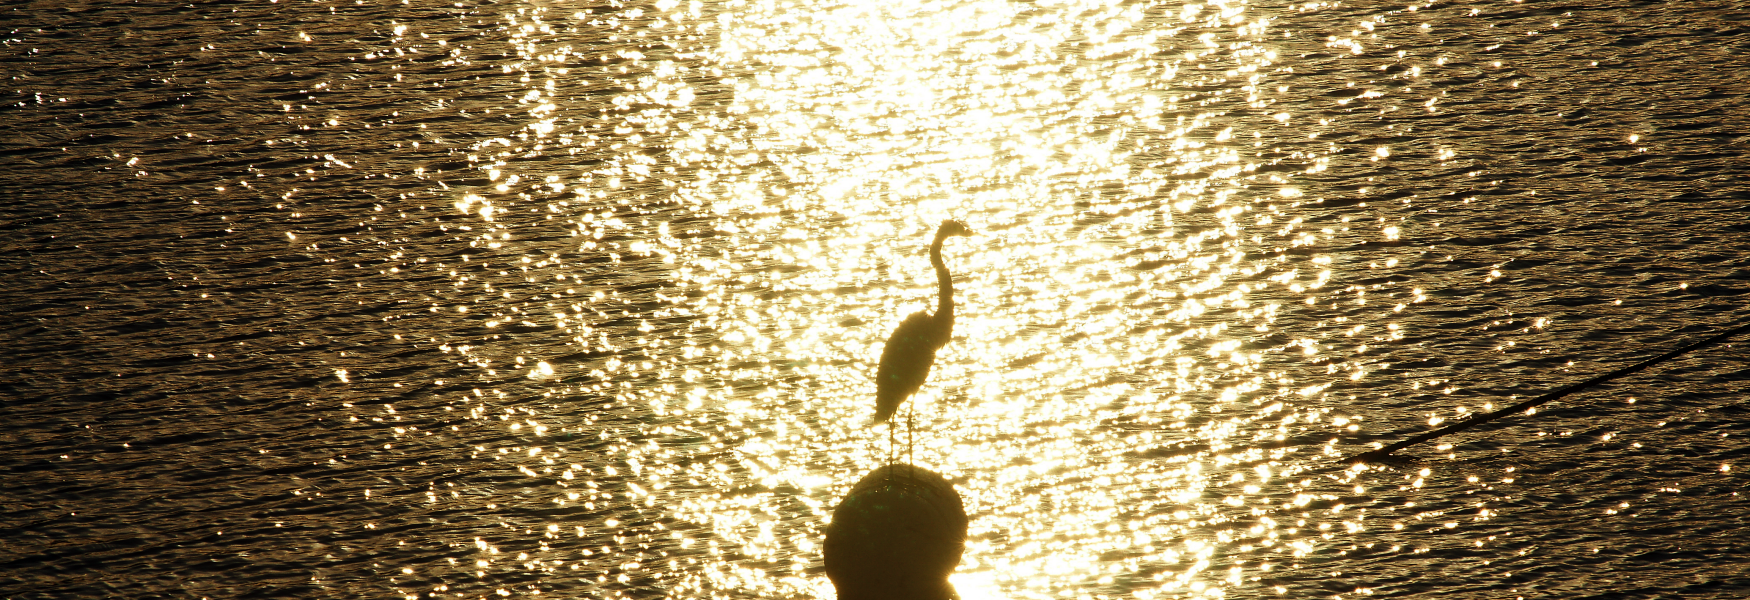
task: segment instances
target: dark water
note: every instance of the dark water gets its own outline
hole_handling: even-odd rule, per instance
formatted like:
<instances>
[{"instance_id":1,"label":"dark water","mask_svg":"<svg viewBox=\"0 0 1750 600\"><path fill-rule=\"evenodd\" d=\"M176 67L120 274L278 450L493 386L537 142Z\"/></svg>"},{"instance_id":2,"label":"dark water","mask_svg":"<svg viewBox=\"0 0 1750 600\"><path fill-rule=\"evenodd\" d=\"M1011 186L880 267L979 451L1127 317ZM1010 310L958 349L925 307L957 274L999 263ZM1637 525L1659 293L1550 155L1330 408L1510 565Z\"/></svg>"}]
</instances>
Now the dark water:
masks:
<instances>
[{"instance_id":1,"label":"dark water","mask_svg":"<svg viewBox=\"0 0 1750 600\"><path fill-rule=\"evenodd\" d=\"M923 239L941 217L965 218L982 235L949 244L962 319L918 403L917 462L955 477L974 523L957 584L963 597L1741 597L1750 586L1745 342L1708 349L1507 421L1405 452L1419 461L1357 473L1330 470L1335 458L1606 371L1750 319L1750 5L1741 2L1215 3L410 3L287 1L180 4L23 3L6 6L0 73L0 303L9 317L1 359L0 597L829 597L817 537L839 494L886 456L886 430L862 426L872 408L871 362L892 325L934 299Z\"/></svg>"}]
</instances>

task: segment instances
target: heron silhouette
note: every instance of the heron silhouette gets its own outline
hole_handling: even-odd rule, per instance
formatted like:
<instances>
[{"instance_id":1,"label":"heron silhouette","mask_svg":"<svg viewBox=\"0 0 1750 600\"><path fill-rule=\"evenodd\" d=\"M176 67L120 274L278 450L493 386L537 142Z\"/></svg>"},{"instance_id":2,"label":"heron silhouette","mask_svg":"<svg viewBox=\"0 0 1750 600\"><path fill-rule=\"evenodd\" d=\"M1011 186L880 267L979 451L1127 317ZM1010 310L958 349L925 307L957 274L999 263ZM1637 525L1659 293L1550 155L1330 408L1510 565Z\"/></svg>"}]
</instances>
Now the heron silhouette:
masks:
<instances>
[{"instance_id":1,"label":"heron silhouette","mask_svg":"<svg viewBox=\"0 0 1750 600\"><path fill-rule=\"evenodd\" d=\"M942 245L948 237L972 235L972 231L961 221L950 219L942 222L936 231L930 249L930 259L938 280L938 304L936 312L918 311L906 317L888 338L877 369L876 411L872 424L888 422L903 402L918 391L927 378L937 351L948 343L951 338L954 320L954 305L951 275L942 258ZM889 423L889 462L891 462L895 428ZM912 437L911 412L908 408L908 463Z\"/></svg>"}]
</instances>

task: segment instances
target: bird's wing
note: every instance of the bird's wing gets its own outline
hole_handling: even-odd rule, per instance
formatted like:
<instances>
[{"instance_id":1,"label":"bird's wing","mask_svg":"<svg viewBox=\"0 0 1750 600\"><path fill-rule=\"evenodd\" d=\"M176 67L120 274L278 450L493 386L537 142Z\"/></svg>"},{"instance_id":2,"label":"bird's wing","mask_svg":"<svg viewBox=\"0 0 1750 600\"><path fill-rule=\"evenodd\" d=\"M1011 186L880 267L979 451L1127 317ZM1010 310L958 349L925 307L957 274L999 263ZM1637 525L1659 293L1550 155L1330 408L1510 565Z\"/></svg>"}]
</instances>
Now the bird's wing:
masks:
<instances>
[{"instance_id":1,"label":"bird's wing","mask_svg":"<svg viewBox=\"0 0 1750 600\"><path fill-rule=\"evenodd\" d=\"M877 370L877 408L875 422L882 422L891 416L902 402L919 388L925 381L934 359L937 333L930 313L920 311L905 318L887 340Z\"/></svg>"}]
</instances>

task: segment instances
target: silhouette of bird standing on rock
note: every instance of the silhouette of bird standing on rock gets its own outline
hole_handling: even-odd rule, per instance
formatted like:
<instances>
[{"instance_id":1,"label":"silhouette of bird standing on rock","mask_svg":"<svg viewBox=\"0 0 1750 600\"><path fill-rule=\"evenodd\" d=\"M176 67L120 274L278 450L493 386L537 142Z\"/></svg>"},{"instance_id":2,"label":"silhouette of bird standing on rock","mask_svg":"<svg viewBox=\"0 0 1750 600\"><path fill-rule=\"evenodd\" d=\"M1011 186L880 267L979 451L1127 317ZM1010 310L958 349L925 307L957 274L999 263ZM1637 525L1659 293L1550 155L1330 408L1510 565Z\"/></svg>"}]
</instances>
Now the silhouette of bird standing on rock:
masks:
<instances>
[{"instance_id":1,"label":"silhouette of bird standing on rock","mask_svg":"<svg viewBox=\"0 0 1750 600\"><path fill-rule=\"evenodd\" d=\"M948 237L972 235L972 231L961 221L949 219L942 222L936 231L930 249L930 260L938 278L939 298L936 312L918 311L905 318L887 340L877 370L877 391L874 424L888 422L903 402L918 391L927 378L937 351L948 343L952 335L954 312L952 277L942 258L942 245ZM908 463L911 447L911 413L908 408ZM889 462L891 462L894 431L889 423Z\"/></svg>"}]
</instances>

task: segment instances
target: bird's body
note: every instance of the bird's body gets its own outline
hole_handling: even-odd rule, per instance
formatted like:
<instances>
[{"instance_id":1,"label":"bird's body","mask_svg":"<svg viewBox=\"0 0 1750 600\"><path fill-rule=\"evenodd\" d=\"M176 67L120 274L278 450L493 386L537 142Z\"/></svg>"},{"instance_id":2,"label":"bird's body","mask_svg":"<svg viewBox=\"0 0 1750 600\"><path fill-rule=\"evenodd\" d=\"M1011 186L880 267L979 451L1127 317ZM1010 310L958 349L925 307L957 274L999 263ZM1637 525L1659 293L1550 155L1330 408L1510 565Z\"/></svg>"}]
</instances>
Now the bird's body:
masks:
<instances>
[{"instance_id":1,"label":"bird's body","mask_svg":"<svg viewBox=\"0 0 1750 600\"><path fill-rule=\"evenodd\" d=\"M926 311L917 311L903 320L886 342L877 371L877 397L874 424L888 421L903 402L921 388L933 364L937 350L947 342L935 333L940 329L935 322L935 316Z\"/></svg>"},{"instance_id":2,"label":"bird's body","mask_svg":"<svg viewBox=\"0 0 1750 600\"><path fill-rule=\"evenodd\" d=\"M880 423L889 421L904 401L917 392L927 379L937 352L951 340L954 318L952 279L941 254L943 242L950 236L969 236L972 232L965 224L954 220L946 220L937 229L930 250L930 258L938 279L938 304L936 312L919 311L906 317L887 340L877 370L876 411L873 422Z\"/></svg>"}]
</instances>

